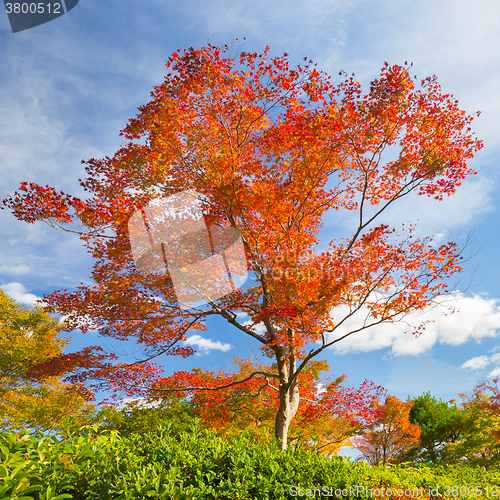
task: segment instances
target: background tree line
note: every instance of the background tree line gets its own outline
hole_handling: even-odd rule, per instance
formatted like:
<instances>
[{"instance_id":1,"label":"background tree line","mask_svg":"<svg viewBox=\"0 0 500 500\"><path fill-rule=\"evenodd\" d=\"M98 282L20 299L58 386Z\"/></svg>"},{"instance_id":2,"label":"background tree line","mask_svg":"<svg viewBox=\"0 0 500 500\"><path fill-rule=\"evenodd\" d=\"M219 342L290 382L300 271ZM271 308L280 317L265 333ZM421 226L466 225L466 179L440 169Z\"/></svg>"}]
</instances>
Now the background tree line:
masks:
<instances>
[{"instance_id":1,"label":"background tree line","mask_svg":"<svg viewBox=\"0 0 500 500\"><path fill-rule=\"evenodd\" d=\"M131 401L121 407L91 404L92 396L79 386L63 383L60 377L51 377L41 380L28 377L29 363L40 363L61 352L69 339L59 337L62 323L44 312L41 307L22 307L0 289L0 420L2 429L28 429L63 434L85 425L97 425L100 430L115 429L125 436L151 432L161 421L170 421L178 431L185 430L195 420L227 439L235 438L245 431L257 442L274 440L274 419L278 398L274 391L258 380L250 378L246 384L236 384L219 391L200 391L190 396L181 391L169 394L153 405ZM498 467L500 456L500 394L497 381L477 384L471 394L459 394L460 401L442 401L428 392L405 402L388 394L373 382L365 381L358 389L344 386L345 376L321 381L321 373L329 371L326 361L316 361L305 371L301 380L304 404L290 428L289 443L297 449L314 449L327 456L334 456L345 445L355 446L361 453L361 459L373 465L408 463L467 463L487 468ZM220 377L227 381L232 375L240 380L253 371L266 369L265 365L234 358L235 373L202 371L199 367L188 374L192 383Z\"/></svg>"}]
</instances>

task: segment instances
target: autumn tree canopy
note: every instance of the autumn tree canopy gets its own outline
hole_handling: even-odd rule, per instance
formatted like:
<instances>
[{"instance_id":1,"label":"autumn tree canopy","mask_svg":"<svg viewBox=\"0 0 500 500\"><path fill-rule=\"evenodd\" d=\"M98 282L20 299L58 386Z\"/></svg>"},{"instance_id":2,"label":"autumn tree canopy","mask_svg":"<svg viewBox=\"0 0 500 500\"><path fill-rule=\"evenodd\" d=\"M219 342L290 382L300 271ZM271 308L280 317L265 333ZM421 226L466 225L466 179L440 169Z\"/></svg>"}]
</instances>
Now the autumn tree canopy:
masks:
<instances>
[{"instance_id":1,"label":"autumn tree canopy","mask_svg":"<svg viewBox=\"0 0 500 500\"><path fill-rule=\"evenodd\" d=\"M69 340L58 336L62 328L62 324L44 312L41 306L23 307L0 288L0 427L14 429L28 428L34 430L46 430L59 428L65 417L84 417L91 408L86 399L87 395L81 392L79 387L64 383L57 377L47 377L40 381L33 380L26 376L27 365L41 363L62 353Z\"/></svg>"},{"instance_id":2,"label":"autumn tree canopy","mask_svg":"<svg viewBox=\"0 0 500 500\"><path fill-rule=\"evenodd\" d=\"M448 446L448 454L451 460L465 462L487 468L498 465L500 461L500 394L497 378L492 383L482 382L475 386L471 394L460 394L462 401L460 406L464 416L464 424L461 439L455 441Z\"/></svg>"},{"instance_id":3,"label":"autumn tree canopy","mask_svg":"<svg viewBox=\"0 0 500 500\"><path fill-rule=\"evenodd\" d=\"M383 221L386 209L412 193L439 199L453 194L466 176L474 173L467 163L483 145L471 132L472 117L466 114L451 95L442 91L434 75L419 82L411 74L411 65L385 65L365 94L354 77L342 72L339 84L305 58L306 64L291 68L287 55L271 57L267 46L263 54L243 52L233 55L230 49L210 46L173 53L166 65L170 72L152 92L152 98L121 132L126 141L114 156L85 161L87 177L80 182L89 195L85 200L32 182L22 182L20 190L2 202L19 219L31 223L42 220L57 228L76 230L96 261L91 277L96 285L58 291L44 297L50 311L65 314L68 330L96 328L105 337L134 340L143 348L144 358L128 364L119 362L113 354L93 349L57 357L38 367L38 373L59 373L61 366L74 366L73 380L93 382L93 388L126 389L130 395L162 394L172 388L155 361L161 356L193 354L182 342L193 330L204 330L207 317L219 316L238 332L252 337L275 363L274 371L250 373L251 377L266 380L279 396L274 433L284 449L287 444L287 430L300 405L300 376L310 361L347 336L381 323L401 320L409 313L425 309L438 295L446 293L448 279L460 270L460 252L454 241L439 245L418 236L413 227L391 228ZM175 293L173 267L158 272L158 263L169 260L170 242L149 242L153 273L134 262L129 232L131 217L145 217L154 203L185 192L195 193L211 237L229 234L242 240L250 277L246 284L214 300L207 296L206 304L183 308ZM319 232L325 219L347 211L355 215L343 238L320 242ZM341 327L356 317L356 326L340 335ZM189 256L175 268L178 274L192 263ZM224 380L203 381L202 390L211 384L224 386Z\"/></svg>"}]
</instances>

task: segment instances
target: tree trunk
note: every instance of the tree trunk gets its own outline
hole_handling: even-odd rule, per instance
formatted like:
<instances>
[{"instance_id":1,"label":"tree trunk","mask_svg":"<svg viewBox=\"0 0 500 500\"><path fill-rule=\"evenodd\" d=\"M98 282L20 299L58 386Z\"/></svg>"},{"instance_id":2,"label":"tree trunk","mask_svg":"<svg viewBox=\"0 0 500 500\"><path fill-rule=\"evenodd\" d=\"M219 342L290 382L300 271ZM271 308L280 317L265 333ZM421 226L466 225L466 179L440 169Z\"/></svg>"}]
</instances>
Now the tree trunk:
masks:
<instances>
[{"instance_id":1,"label":"tree trunk","mask_svg":"<svg viewBox=\"0 0 500 500\"><path fill-rule=\"evenodd\" d=\"M278 363L278 368L280 376L279 395L279 399L280 403L275 422L275 436L278 441L281 450L285 450L287 447L287 438L289 426L293 418L297 412L300 400L300 396L296 378L290 385L286 364L282 364Z\"/></svg>"}]
</instances>

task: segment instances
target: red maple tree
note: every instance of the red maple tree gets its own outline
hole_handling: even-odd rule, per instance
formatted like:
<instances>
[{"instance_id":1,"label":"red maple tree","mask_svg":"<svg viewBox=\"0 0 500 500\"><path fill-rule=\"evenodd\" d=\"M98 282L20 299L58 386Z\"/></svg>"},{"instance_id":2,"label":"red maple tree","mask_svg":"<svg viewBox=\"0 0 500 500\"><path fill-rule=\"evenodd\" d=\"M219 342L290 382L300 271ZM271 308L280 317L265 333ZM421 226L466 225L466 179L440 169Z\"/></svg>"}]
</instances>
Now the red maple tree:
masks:
<instances>
[{"instance_id":1,"label":"red maple tree","mask_svg":"<svg viewBox=\"0 0 500 500\"><path fill-rule=\"evenodd\" d=\"M420 426L410 423L409 414L414 401L404 403L394 396L388 396L383 405L379 406L380 412L379 416L369 425L366 433L359 437L354 438L355 445L362 453L362 457L372 465L376 466L380 464L385 465L392 463L400 457L410 448L418 443L420 435Z\"/></svg>"},{"instance_id":2,"label":"red maple tree","mask_svg":"<svg viewBox=\"0 0 500 500\"><path fill-rule=\"evenodd\" d=\"M412 228L398 232L379 221L388 207L413 192L439 199L452 194L466 176L474 172L466 164L483 145L470 131L471 120L450 95L442 92L435 76L417 83L410 73L411 67L385 64L365 95L358 81L344 73L338 85L309 62L291 69L286 54L271 59L268 46L263 54L243 52L234 57L229 49L210 46L173 53L166 65L169 70L164 83L154 88L152 99L122 131L126 141L114 156L86 161L87 178L80 183L89 194L86 200L29 182L22 183L18 192L2 201L18 219L31 223L42 220L57 228L77 231L96 261L92 275L95 286L58 291L44 297L50 312L64 313L68 330L96 328L101 335L123 340L134 338L144 350L145 357L133 363L118 363L116 355L92 347L48 361L32 374L57 373L63 364L74 367L73 380L106 389L126 389L129 394L144 395L171 389L154 360L163 355L189 356L194 351L182 343L189 331L205 329L204 320L213 315L260 343L263 353L274 359L276 369L270 372L256 371L250 377L273 381L280 393L274 435L286 449L288 428L300 404L300 375L311 360L345 337L380 323L400 320L409 313L425 309L437 296L446 292L447 279L460 270L460 251L453 242L437 246L429 239L418 237ZM197 193L206 225L237 229L244 247L252 280L249 285L194 308L179 308L171 273L144 273L134 264L128 228L130 218L153 202L187 190ZM319 231L326 215L341 210L356 212L356 219L344 239L331 241L326 251L318 251ZM342 335L337 333L352 316L360 317L357 326ZM186 377L186 390L206 389L210 380L191 387Z\"/></svg>"}]
</instances>

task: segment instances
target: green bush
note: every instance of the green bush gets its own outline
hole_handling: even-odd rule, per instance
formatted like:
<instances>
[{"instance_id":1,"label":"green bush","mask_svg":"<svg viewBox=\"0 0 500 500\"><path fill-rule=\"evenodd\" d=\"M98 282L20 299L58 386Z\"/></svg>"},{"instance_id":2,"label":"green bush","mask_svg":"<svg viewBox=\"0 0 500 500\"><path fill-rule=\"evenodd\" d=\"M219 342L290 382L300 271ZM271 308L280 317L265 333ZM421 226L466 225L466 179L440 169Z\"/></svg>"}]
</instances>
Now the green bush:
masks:
<instances>
[{"instance_id":1,"label":"green bush","mask_svg":"<svg viewBox=\"0 0 500 500\"><path fill-rule=\"evenodd\" d=\"M253 443L247 434L230 443L195 424L189 430L174 431L170 425L163 424L149 433L121 435L116 431L97 432L95 425L61 440L55 436L30 435L26 433L0 433L0 499L34 499L55 500L67 498L80 499L230 499L280 499L313 496L313 488L328 487L324 491L338 498L374 498L368 490L357 491L356 487L412 490L416 488L439 488L439 498L486 498L487 486L490 498L499 495L500 473L498 469L488 471L458 466L433 466L373 468L364 463L354 463L341 457L327 459L314 452L292 451L280 452L273 444L265 445ZM446 495L446 486L470 487L466 494ZM482 494L471 490L472 486L482 487ZM404 494L391 496L404 498L412 495Z\"/></svg>"}]
</instances>

